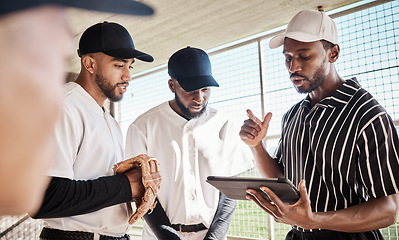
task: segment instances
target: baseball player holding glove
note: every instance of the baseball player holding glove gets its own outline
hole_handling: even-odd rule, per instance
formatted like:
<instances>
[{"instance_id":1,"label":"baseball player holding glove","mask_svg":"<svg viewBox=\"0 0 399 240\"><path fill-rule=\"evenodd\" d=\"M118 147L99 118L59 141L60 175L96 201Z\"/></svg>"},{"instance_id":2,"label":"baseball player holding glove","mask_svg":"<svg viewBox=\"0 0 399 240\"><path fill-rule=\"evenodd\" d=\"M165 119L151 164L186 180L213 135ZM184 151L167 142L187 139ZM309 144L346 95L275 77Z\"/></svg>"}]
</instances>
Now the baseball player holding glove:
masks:
<instances>
[{"instance_id":1,"label":"baseball player holding glove","mask_svg":"<svg viewBox=\"0 0 399 240\"><path fill-rule=\"evenodd\" d=\"M154 200L158 190L161 179L156 160L147 156L141 155L124 161L123 137L119 125L103 106L105 100L119 101L125 92L131 78L130 70L135 59L150 62L154 60L151 56L135 49L132 38L127 30L122 26L116 23L102 22L89 27L83 34L80 40L78 53L81 59L81 71L75 82L68 83L65 87L64 112L56 127L55 134L55 143L58 149L55 163L48 173L52 178L41 207L37 213L32 216L36 218L44 218L44 227L39 238L44 240L105 239L129 239L127 232L130 228L129 222L133 222L154 206ZM132 216L130 203L133 199L138 205L137 212Z\"/></svg>"},{"instance_id":2,"label":"baseball player holding glove","mask_svg":"<svg viewBox=\"0 0 399 240\"><path fill-rule=\"evenodd\" d=\"M137 208L135 212L129 219L129 223L132 224L145 215L149 210L153 210L156 204L155 200L158 191L160 187L161 179L158 168L158 164L155 158L152 158L145 154L142 154L137 156L119 163L115 165L113 169L116 174L122 174L131 170L139 168L142 172L142 181L144 188L144 194L137 198L133 198Z\"/></svg>"}]
</instances>

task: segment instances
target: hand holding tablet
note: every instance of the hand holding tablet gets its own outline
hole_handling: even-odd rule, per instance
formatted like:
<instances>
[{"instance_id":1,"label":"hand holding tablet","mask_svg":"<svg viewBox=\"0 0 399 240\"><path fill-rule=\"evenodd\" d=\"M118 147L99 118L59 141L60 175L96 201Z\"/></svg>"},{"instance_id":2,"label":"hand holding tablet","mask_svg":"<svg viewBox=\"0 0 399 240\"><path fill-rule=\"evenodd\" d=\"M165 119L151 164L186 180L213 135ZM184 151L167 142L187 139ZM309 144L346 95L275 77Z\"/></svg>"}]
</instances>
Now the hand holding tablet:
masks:
<instances>
[{"instance_id":1,"label":"hand holding tablet","mask_svg":"<svg viewBox=\"0 0 399 240\"><path fill-rule=\"evenodd\" d=\"M218 189L224 194L228 197L233 199L240 200L247 200L246 195L246 189L252 189L256 190L260 193L267 199L270 201L268 197L264 192L260 190L260 187L263 186L267 187L273 191L282 201L289 204L294 203L299 199L299 192L295 186L288 179L282 178L254 178L234 177L230 177L208 176L207 181L209 183Z\"/></svg>"}]
</instances>

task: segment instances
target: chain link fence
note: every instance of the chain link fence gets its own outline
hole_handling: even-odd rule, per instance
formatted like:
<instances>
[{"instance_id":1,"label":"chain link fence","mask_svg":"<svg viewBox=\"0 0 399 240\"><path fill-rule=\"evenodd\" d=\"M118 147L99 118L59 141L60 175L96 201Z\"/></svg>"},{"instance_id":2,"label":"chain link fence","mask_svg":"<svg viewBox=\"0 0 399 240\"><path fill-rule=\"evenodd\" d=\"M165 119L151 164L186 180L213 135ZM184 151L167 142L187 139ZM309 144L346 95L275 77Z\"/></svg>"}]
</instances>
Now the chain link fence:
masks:
<instances>
[{"instance_id":1,"label":"chain link fence","mask_svg":"<svg viewBox=\"0 0 399 240\"><path fill-rule=\"evenodd\" d=\"M31 218L27 215L20 216L0 216L0 239L5 240L22 240L39 239L40 232L42 228L42 220L36 220Z\"/></svg>"}]
</instances>

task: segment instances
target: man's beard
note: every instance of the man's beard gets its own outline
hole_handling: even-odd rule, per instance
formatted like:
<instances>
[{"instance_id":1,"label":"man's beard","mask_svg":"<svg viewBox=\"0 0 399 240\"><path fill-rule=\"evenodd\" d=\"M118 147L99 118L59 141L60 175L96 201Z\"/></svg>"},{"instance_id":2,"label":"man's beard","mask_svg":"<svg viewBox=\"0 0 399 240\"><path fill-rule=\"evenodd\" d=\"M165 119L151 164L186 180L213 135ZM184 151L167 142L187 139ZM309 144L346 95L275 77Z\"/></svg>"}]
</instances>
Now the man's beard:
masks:
<instances>
[{"instance_id":1,"label":"man's beard","mask_svg":"<svg viewBox=\"0 0 399 240\"><path fill-rule=\"evenodd\" d=\"M107 83L107 79L101 75L96 74L95 79L95 81L101 91L109 100L113 102L117 102L121 100L123 98L123 94L122 94L119 96L117 95L115 90L118 86L120 84L111 85L108 81Z\"/></svg>"},{"instance_id":2,"label":"man's beard","mask_svg":"<svg viewBox=\"0 0 399 240\"><path fill-rule=\"evenodd\" d=\"M186 118L188 120L195 118L197 118L201 116L205 111L207 106L207 102L205 105L201 110L201 111L195 114L193 114L188 110L190 109L186 108L180 100L177 94L175 92L175 100L177 104L177 105L181 111L184 118Z\"/></svg>"},{"instance_id":3,"label":"man's beard","mask_svg":"<svg viewBox=\"0 0 399 240\"><path fill-rule=\"evenodd\" d=\"M309 78L306 77L295 73L291 74L294 75L299 76L305 78L305 82L306 81L310 83L308 88L296 88L296 90L300 93L309 93L315 90L320 86L323 84L326 79L326 75L325 73L324 66L325 64L323 63L314 75L313 77L313 81L310 81Z\"/></svg>"}]
</instances>

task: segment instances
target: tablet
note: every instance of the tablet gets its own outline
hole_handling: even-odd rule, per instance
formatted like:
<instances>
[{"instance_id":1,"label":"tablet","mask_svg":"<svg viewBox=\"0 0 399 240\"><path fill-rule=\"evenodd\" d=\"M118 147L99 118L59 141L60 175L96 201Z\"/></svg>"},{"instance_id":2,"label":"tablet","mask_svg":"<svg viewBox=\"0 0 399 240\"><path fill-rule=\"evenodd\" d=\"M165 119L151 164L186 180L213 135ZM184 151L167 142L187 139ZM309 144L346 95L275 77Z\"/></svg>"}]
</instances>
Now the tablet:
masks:
<instances>
[{"instance_id":1,"label":"tablet","mask_svg":"<svg viewBox=\"0 0 399 240\"><path fill-rule=\"evenodd\" d=\"M288 179L282 178L254 178L234 177L230 177L208 176L206 181L218 189L224 194L228 197L233 199L240 200L246 200L246 189L254 189L261 193L266 199L270 200L266 194L260 190L260 186L265 186L269 188L283 201L288 204L295 203L299 198L299 192L295 186Z\"/></svg>"}]
</instances>

